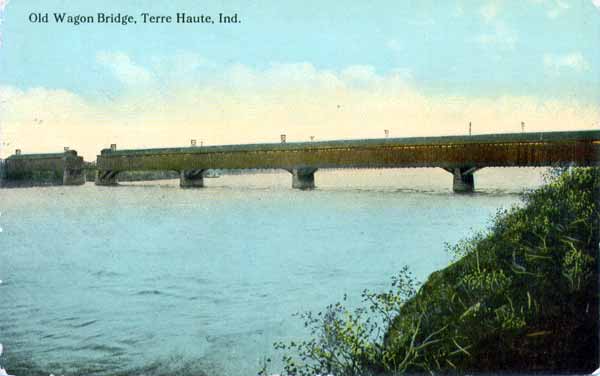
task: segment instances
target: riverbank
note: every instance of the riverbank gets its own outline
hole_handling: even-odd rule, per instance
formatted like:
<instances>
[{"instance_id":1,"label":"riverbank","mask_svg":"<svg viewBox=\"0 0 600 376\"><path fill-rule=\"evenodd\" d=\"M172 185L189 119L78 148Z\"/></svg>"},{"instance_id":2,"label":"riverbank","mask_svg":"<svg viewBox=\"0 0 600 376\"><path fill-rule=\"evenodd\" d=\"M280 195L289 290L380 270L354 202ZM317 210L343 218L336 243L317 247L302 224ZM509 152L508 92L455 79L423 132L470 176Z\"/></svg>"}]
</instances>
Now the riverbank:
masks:
<instances>
[{"instance_id":1,"label":"riverbank","mask_svg":"<svg viewBox=\"0 0 600 376\"><path fill-rule=\"evenodd\" d=\"M439 370L536 372L593 372L598 366L598 214L598 171L593 169L574 169L552 179L549 184L524 197L525 207L497 214L489 232L474 237L453 247L452 252L461 258L448 267L431 275L415 297L405 305L387 334L386 345L399 353L404 353L401 337L405 335L405 327L421 319L421 328L416 337L418 343L425 341L426 336L439 330L438 341L425 348L415 359L415 366L421 362L431 368Z\"/></svg>"},{"instance_id":2,"label":"riverbank","mask_svg":"<svg viewBox=\"0 0 600 376\"><path fill-rule=\"evenodd\" d=\"M404 270L395 278L390 290L383 293L363 292L363 306L355 310L346 309L344 302L330 305L324 312L302 314L305 325L311 329L312 339L298 343L277 343L276 347L284 350L285 373L289 375L306 375L318 373L331 373L337 375L384 375L408 372L433 372L590 373L598 367L598 262L599 174L597 169L582 168L549 175L547 184L522 197L524 205L496 213L489 229L457 243L449 249L455 260L449 266L431 274L420 288L408 271Z\"/></svg>"}]
</instances>

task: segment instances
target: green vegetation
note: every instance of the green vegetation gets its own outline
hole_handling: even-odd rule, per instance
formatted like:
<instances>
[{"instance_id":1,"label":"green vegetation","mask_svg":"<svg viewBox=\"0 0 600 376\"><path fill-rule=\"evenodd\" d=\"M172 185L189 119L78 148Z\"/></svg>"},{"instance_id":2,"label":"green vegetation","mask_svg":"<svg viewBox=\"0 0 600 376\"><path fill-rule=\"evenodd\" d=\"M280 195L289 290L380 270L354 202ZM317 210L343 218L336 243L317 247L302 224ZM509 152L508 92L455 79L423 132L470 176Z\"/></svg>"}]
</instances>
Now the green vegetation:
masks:
<instances>
[{"instance_id":1,"label":"green vegetation","mask_svg":"<svg viewBox=\"0 0 600 376\"><path fill-rule=\"evenodd\" d=\"M299 375L332 374L337 376L358 375L400 374L408 372L465 371L551 371L590 372L596 368L598 353L598 278L597 265L599 212L598 193L600 186L598 169L587 168L552 172L545 186L523 196L523 206L497 213L489 230L448 248L456 258L451 265L431 275L420 288L406 268L393 279L391 290L383 293L363 292L363 307L351 310L342 303L331 304L324 312L302 314L306 327L310 330L311 338L303 342L277 343L275 347L283 351L284 375ZM267 373L266 361L260 373Z\"/></svg>"}]
</instances>

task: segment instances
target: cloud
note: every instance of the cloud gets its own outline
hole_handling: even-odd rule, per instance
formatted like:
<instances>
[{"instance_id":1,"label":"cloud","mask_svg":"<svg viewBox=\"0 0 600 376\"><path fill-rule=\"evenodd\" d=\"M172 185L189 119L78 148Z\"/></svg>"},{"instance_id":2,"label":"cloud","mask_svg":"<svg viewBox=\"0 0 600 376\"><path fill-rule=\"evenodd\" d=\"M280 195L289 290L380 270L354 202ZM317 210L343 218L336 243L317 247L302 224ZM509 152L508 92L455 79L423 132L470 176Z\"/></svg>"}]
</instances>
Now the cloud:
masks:
<instances>
[{"instance_id":1,"label":"cloud","mask_svg":"<svg viewBox=\"0 0 600 376\"><path fill-rule=\"evenodd\" d=\"M600 109L570 101L540 100L530 97L508 96L493 98L427 94L411 84L402 68L383 73L368 65L352 65L339 70L319 69L309 62L279 63L261 69L239 64L221 66L189 63L190 77L163 79L168 70L158 66L140 67L143 77L154 77L142 88L130 80L123 80L124 89L117 92L112 100L105 100L103 95L84 97L68 91L43 88L20 89L10 86L0 86L1 133L10 144L0 155L7 156L16 148L34 152L60 151L64 145L76 149L88 160L93 160L98 151L114 142L121 148L134 148L188 145L191 138L203 141L205 145L262 142L278 142L280 134L287 133L289 141L303 141L314 135L318 140L381 137L383 129L389 129L394 136L422 136L466 133L469 121L473 123L474 133L488 133L520 131L520 121L525 121L529 131L581 129L590 128L600 117ZM121 58L115 60L131 63L130 59Z\"/></svg>"},{"instance_id":2,"label":"cloud","mask_svg":"<svg viewBox=\"0 0 600 376\"><path fill-rule=\"evenodd\" d=\"M561 16L571 8L571 6L568 1L564 0L530 0L531 3L542 6L545 10L546 16L551 19L555 19ZM600 0L592 0L595 1L600 1Z\"/></svg>"},{"instance_id":3,"label":"cloud","mask_svg":"<svg viewBox=\"0 0 600 376\"><path fill-rule=\"evenodd\" d=\"M464 16L465 12L465 10L464 6L461 2L457 2L453 14L456 17L460 17Z\"/></svg>"},{"instance_id":4,"label":"cloud","mask_svg":"<svg viewBox=\"0 0 600 376\"><path fill-rule=\"evenodd\" d=\"M127 85L137 85L147 83L152 79L151 74L143 67L134 63L127 54L120 52L101 52L97 54L97 61L108 68L115 76L118 80Z\"/></svg>"},{"instance_id":5,"label":"cloud","mask_svg":"<svg viewBox=\"0 0 600 376\"><path fill-rule=\"evenodd\" d=\"M343 69L341 73L341 77L345 83L349 84L358 85L370 86L371 87L380 83L381 77L376 74L375 70L372 66L364 65L354 65Z\"/></svg>"},{"instance_id":6,"label":"cloud","mask_svg":"<svg viewBox=\"0 0 600 376\"><path fill-rule=\"evenodd\" d=\"M517 35L515 31L505 24L506 23L498 17L501 11L503 4L502 0L492 0L487 2L479 8L479 13L483 20L491 29L489 32L481 33L475 37L475 41L482 47L492 49L496 51L502 50L506 51L510 50L514 50L517 42Z\"/></svg>"},{"instance_id":7,"label":"cloud","mask_svg":"<svg viewBox=\"0 0 600 376\"><path fill-rule=\"evenodd\" d=\"M394 39L390 39L386 44L387 48L395 52L399 52L402 51L402 46L400 42L398 40Z\"/></svg>"},{"instance_id":8,"label":"cloud","mask_svg":"<svg viewBox=\"0 0 600 376\"><path fill-rule=\"evenodd\" d=\"M593 5L598 8L600 9L600 0L592 0Z\"/></svg>"},{"instance_id":9,"label":"cloud","mask_svg":"<svg viewBox=\"0 0 600 376\"><path fill-rule=\"evenodd\" d=\"M2 15L2 13L9 2L9 0L0 0L0 26L3 22ZM2 47L3 43L3 37L1 29L0 31L0 48Z\"/></svg>"},{"instance_id":10,"label":"cloud","mask_svg":"<svg viewBox=\"0 0 600 376\"><path fill-rule=\"evenodd\" d=\"M514 50L517 42L517 35L515 31L510 28L502 22L498 21L494 23L493 28L493 32L481 34L474 39L483 47L492 48L498 50Z\"/></svg>"},{"instance_id":11,"label":"cloud","mask_svg":"<svg viewBox=\"0 0 600 376\"><path fill-rule=\"evenodd\" d=\"M557 18L567 11L570 7L569 3L565 1L559 0L554 1L554 6L550 8L547 12L547 16L552 19Z\"/></svg>"},{"instance_id":12,"label":"cloud","mask_svg":"<svg viewBox=\"0 0 600 376\"><path fill-rule=\"evenodd\" d=\"M496 19L500 9L500 2L496 0L492 1L490 1L483 5L480 9L480 14L483 18L485 22L489 23Z\"/></svg>"},{"instance_id":13,"label":"cloud","mask_svg":"<svg viewBox=\"0 0 600 376\"><path fill-rule=\"evenodd\" d=\"M517 35L515 31L506 24L503 20L499 19L499 15L503 5L503 1L499 0L492 0L487 2L479 8L479 13L485 24L491 27L491 31L480 34L475 37L475 41L483 47L497 51L507 51L514 50L517 42Z\"/></svg>"},{"instance_id":14,"label":"cloud","mask_svg":"<svg viewBox=\"0 0 600 376\"><path fill-rule=\"evenodd\" d=\"M546 54L543 59L544 66L549 73L557 74L563 71L567 70L579 72L582 72L590 69L590 64L584 57L581 52L574 52L562 55Z\"/></svg>"}]
</instances>

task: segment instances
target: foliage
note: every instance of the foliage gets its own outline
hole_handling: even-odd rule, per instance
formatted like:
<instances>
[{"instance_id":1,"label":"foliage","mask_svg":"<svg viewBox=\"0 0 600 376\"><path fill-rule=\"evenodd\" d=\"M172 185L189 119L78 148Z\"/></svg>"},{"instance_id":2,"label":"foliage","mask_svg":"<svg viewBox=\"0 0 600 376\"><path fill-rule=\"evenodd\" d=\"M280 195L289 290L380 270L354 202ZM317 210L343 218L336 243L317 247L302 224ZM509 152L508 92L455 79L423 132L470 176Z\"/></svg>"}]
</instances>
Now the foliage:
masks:
<instances>
[{"instance_id":1,"label":"foliage","mask_svg":"<svg viewBox=\"0 0 600 376\"><path fill-rule=\"evenodd\" d=\"M319 374L333 374L337 376L367 374L371 372L371 365L382 363L398 369L406 369L413 365L416 355L437 339L435 334L422 343L407 343L406 350L400 357L382 344L385 330L392 322L405 302L416 294L417 283L408 268L404 268L392 280L391 287L387 292L375 293L364 290L361 295L362 306L353 310L346 307L347 296L344 296L343 301L327 306L323 312L308 312L297 314L303 320L311 335L310 339L305 341L275 344L276 349L294 353L298 356L292 356L287 353L283 355L286 375L313 376ZM411 329L415 334L420 330L418 324ZM266 374L266 367L258 374Z\"/></svg>"},{"instance_id":2,"label":"foliage","mask_svg":"<svg viewBox=\"0 0 600 376\"><path fill-rule=\"evenodd\" d=\"M595 367L598 345L598 305L596 260L597 256L599 214L598 201L599 182L597 169L584 168L552 171L545 186L523 195L523 206L498 212L488 233L479 233L448 248L456 260L443 270L433 273L420 288L406 268L393 281L391 289L384 293L362 292L363 307L352 310L345 308L345 301L328 306L324 312L300 314L312 336L307 341L275 344L276 348L284 351L285 375L311 375L331 373L337 376L356 375L395 374L418 371L447 371L453 369L464 371L592 371Z\"/></svg>"}]
</instances>

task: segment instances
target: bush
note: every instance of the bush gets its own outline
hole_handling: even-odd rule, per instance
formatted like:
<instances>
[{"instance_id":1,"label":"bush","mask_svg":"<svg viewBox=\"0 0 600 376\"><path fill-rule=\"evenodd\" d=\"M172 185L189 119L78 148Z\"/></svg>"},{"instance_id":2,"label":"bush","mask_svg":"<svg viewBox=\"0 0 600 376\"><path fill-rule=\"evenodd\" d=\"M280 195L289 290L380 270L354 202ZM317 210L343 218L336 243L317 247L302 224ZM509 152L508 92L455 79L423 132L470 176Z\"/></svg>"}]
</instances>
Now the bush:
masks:
<instances>
[{"instance_id":1,"label":"bush","mask_svg":"<svg viewBox=\"0 0 600 376\"><path fill-rule=\"evenodd\" d=\"M285 375L312 375L330 373L337 376L354 375L397 374L406 372L459 370L465 371L591 371L595 369L598 351L598 277L597 266L599 212L598 201L599 182L597 169L582 168L551 172L546 185L523 196L524 205L497 213L489 231L464 240L449 248L456 260L443 270L433 273L420 288L406 267L393 279L392 288L384 293L362 292L363 306L352 311L345 307L345 301L328 306L324 312L300 314L312 336L307 341L275 344L276 348L284 352Z\"/></svg>"}]
</instances>

